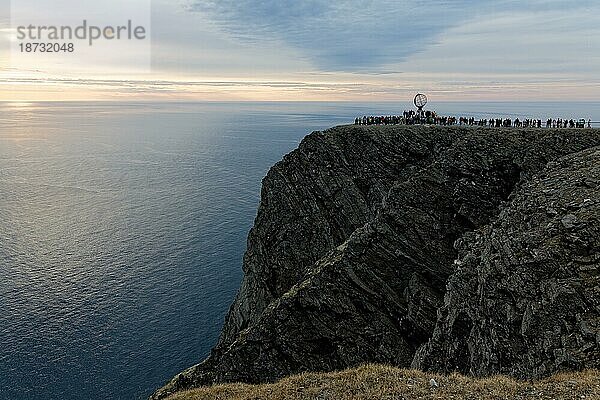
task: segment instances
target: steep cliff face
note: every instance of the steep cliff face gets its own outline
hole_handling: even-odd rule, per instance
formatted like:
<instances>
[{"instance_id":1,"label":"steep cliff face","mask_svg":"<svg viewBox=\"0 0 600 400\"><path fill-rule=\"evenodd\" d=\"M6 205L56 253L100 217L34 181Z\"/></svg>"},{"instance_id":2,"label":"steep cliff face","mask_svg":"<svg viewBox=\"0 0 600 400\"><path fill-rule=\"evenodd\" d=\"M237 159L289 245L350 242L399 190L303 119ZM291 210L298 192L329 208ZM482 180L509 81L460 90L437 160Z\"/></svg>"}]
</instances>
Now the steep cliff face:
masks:
<instances>
[{"instance_id":1,"label":"steep cliff face","mask_svg":"<svg viewBox=\"0 0 600 400\"><path fill-rule=\"evenodd\" d=\"M337 134L316 132L306 137L298 148L273 167L263 181L260 205L255 223L248 237L248 246L243 262L244 277L241 287L228 315L219 343L225 345L234 341L239 331L257 322L265 308L299 281L305 272L328 251L344 242L354 231L372 219L381 206L382 200L401 173L426 164L442 148L449 146L452 140L452 133L448 131L416 131L409 135L398 135L392 130L353 127Z\"/></svg>"},{"instance_id":2,"label":"steep cliff face","mask_svg":"<svg viewBox=\"0 0 600 400\"><path fill-rule=\"evenodd\" d=\"M415 357L414 367L442 371L458 370L479 375L502 373L522 378L540 378L560 369L580 369L600 366L600 169L600 149L596 148L569 156L554 162L519 188L496 220L482 230L464 236L456 245L460 254L456 262L457 270L449 279L448 290L432 339Z\"/></svg>"},{"instance_id":3,"label":"steep cliff face","mask_svg":"<svg viewBox=\"0 0 600 400\"><path fill-rule=\"evenodd\" d=\"M218 345L204 362L182 373L154 395L156 399L178 390L219 382L268 382L301 371L328 371L374 362L439 370L457 369L478 374L505 372L518 376L539 376L566 366L562 358L581 360L576 366L590 366L598 348L598 257L598 211L589 213L597 218L586 220L587 234L595 235L595 241L558 243L562 258L553 258L553 251L540 247L539 260L555 260L529 273L529 280L522 282L516 265L529 266L524 250L511 253L505 258L514 264L492 265L502 270L489 272L496 253L484 253L496 239L492 232L522 244L531 239L528 229L548 229L537 216L519 220L534 200L525 194L546 190L535 183L546 178L558 190L567 176L585 173L560 167L586 156L591 164L596 153L581 151L600 144L600 133L591 130L563 131L398 127L341 127L308 136L299 147L271 170L263 183L261 204L244 259L245 279L228 316ZM574 317L518 297L524 293L535 299L537 282L548 278L543 290L547 300L573 308L560 299L570 293L579 293L572 303L584 300ZM557 274L561 267L564 273L588 274L584 284L565 284ZM586 257L584 272L568 264L569 254ZM569 340L574 351L561 357L558 342ZM552 342L556 360L550 362L543 345ZM564 216L569 226L583 221L583 216ZM562 318L552 326L539 323L556 314ZM501 336L492 328L512 320ZM593 187L587 197L598 200L598 187ZM518 328L526 331L517 341L513 335ZM595 313L583 315L586 308L595 307ZM570 325L562 331L555 332L562 323ZM507 291L507 285L517 285L514 292ZM537 241L524 248L534 250ZM544 336L549 326L555 333Z\"/></svg>"}]
</instances>

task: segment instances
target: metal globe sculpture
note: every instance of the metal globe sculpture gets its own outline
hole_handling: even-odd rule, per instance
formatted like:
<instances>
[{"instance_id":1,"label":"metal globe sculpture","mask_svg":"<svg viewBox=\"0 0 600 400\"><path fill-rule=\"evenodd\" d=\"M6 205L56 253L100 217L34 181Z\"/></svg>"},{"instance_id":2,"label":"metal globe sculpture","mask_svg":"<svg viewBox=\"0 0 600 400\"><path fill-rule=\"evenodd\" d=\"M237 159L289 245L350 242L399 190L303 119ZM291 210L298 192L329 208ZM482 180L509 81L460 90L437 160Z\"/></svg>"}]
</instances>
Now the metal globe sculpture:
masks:
<instances>
[{"instance_id":1,"label":"metal globe sculpture","mask_svg":"<svg viewBox=\"0 0 600 400\"><path fill-rule=\"evenodd\" d=\"M426 96L426 95L420 93L415 96L414 101L415 106L417 107L419 112L421 112L423 111L423 107L427 104L428 100Z\"/></svg>"}]
</instances>

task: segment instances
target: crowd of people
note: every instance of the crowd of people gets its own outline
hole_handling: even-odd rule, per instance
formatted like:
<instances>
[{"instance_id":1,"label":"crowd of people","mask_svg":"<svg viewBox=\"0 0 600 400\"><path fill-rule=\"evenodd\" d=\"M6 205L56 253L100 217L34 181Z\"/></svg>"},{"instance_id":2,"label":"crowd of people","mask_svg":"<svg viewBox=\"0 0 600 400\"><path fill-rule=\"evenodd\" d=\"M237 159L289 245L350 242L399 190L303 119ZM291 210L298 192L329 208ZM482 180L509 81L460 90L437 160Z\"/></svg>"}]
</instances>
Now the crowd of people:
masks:
<instances>
[{"instance_id":1,"label":"crowd of people","mask_svg":"<svg viewBox=\"0 0 600 400\"><path fill-rule=\"evenodd\" d=\"M479 119L472 117L459 117L439 116L433 111L418 112L414 111L404 111L402 115L364 116L355 118L355 125L436 125L449 126L453 125L466 126L498 127L539 128L544 127L549 128L591 128L592 120L578 119L549 118L544 122L540 119L522 119L501 118Z\"/></svg>"}]
</instances>

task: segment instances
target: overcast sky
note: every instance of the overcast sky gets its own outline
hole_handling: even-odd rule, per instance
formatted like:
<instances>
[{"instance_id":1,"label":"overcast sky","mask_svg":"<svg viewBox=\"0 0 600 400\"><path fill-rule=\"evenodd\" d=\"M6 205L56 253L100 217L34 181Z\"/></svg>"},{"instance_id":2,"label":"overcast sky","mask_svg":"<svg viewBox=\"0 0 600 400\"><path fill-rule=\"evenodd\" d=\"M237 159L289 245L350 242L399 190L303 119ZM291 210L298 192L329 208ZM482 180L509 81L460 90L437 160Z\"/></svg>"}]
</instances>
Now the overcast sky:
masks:
<instances>
[{"instance_id":1,"label":"overcast sky","mask_svg":"<svg viewBox=\"0 0 600 400\"><path fill-rule=\"evenodd\" d=\"M11 32L6 0L0 2L0 100L139 98L143 99L246 100L405 100L416 91L423 91L441 100L563 100L567 95L582 100L600 100L600 1L533 0L529 1L496 0L492 1L440 0L405 1L391 0L185 0L153 0L152 5L152 73L139 73L135 66L118 70L101 67L76 68L68 65L58 68L39 63L12 69L7 56L7 45Z\"/></svg>"}]
</instances>

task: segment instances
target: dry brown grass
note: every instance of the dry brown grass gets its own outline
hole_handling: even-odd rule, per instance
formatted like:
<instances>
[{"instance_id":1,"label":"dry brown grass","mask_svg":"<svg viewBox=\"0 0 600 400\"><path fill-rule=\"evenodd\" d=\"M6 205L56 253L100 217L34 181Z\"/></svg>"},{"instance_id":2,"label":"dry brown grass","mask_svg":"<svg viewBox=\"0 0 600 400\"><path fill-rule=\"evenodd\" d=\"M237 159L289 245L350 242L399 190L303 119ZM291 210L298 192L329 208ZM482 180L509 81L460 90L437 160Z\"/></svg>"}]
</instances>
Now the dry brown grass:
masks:
<instances>
[{"instance_id":1,"label":"dry brown grass","mask_svg":"<svg viewBox=\"0 0 600 400\"><path fill-rule=\"evenodd\" d=\"M475 379L462 376L458 374L446 375L429 374L421 372L377 365L367 365L356 369L324 374L314 373L307 373L286 378L274 384L256 385L234 384L213 386L172 395L168 400L340 400L374 400L387 399L392 400L411 399L587 399L600 399L600 371L595 370L577 373L561 374L538 382L523 382L500 376L482 379ZM431 379L435 379L439 386L434 388L431 384Z\"/></svg>"}]
</instances>

